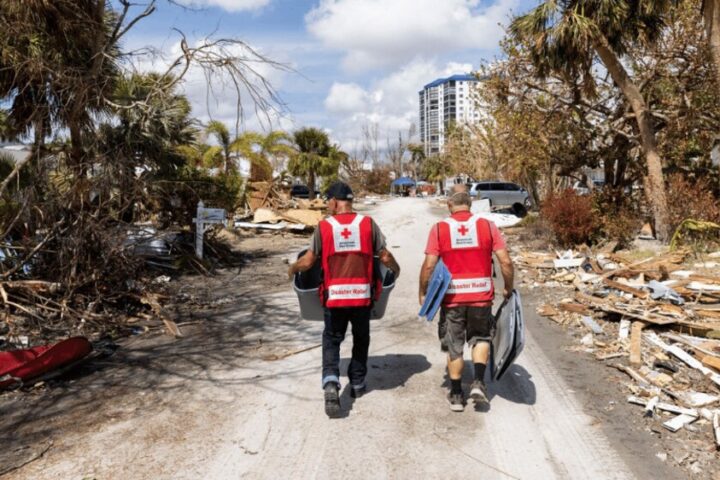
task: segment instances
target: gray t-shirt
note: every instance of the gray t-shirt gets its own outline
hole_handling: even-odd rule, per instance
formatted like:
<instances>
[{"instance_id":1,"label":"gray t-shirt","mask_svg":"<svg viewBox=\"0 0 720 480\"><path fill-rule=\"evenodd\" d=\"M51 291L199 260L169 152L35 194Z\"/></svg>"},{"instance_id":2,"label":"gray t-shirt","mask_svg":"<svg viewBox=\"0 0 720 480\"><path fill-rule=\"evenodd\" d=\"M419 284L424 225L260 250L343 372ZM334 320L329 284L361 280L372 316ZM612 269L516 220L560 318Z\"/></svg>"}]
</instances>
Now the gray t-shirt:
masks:
<instances>
[{"instance_id":1,"label":"gray t-shirt","mask_svg":"<svg viewBox=\"0 0 720 480\"><path fill-rule=\"evenodd\" d=\"M374 254L377 255L386 248L386 240L380 229L371 217L371 225L373 248ZM317 227L314 232L310 242L309 250L320 256L322 251L322 243L319 226Z\"/></svg>"}]
</instances>

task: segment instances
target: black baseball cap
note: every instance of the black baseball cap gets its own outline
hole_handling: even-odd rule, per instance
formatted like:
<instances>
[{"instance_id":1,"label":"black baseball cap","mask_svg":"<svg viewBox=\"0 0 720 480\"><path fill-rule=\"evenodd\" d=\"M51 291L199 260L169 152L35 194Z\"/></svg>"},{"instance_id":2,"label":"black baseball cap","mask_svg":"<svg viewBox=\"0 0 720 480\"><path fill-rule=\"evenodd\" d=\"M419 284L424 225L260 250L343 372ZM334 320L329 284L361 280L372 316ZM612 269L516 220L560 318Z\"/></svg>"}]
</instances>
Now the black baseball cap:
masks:
<instances>
[{"instance_id":1,"label":"black baseball cap","mask_svg":"<svg viewBox=\"0 0 720 480\"><path fill-rule=\"evenodd\" d=\"M353 200L354 196L352 190L349 185L341 181L337 181L330 185L327 190L325 195L328 200L333 198L337 200L345 201L349 201Z\"/></svg>"}]
</instances>

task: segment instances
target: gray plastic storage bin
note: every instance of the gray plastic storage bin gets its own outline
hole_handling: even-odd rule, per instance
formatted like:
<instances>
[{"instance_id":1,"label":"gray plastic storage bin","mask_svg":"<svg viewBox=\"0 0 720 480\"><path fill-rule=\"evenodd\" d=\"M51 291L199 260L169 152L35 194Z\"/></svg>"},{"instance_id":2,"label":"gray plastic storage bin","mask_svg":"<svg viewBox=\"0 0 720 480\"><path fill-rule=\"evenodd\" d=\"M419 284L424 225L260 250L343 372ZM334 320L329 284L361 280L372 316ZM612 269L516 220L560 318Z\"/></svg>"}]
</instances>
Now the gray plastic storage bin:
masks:
<instances>
[{"instance_id":1,"label":"gray plastic storage bin","mask_svg":"<svg viewBox=\"0 0 720 480\"><path fill-rule=\"evenodd\" d=\"M300 315L304 320L324 321L324 312L321 299L319 293L319 286L322 280L322 272L319 260L309 271L295 274L293 286L298 298L300 306ZM386 267L375 257L375 271L383 280L383 289L378 299L373 303L371 314L371 319L375 320L383 317L385 313L390 294L395 286L394 273ZM301 252L298 257L305 253Z\"/></svg>"}]
</instances>

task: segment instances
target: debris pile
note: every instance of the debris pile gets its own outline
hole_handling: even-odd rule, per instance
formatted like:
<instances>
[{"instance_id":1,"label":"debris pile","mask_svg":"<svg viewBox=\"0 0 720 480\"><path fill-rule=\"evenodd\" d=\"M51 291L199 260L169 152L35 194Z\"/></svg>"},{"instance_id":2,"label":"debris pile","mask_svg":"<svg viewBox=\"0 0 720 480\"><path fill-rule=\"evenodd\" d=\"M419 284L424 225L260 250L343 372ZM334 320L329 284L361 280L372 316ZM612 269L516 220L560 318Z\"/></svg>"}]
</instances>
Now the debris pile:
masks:
<instances>
[{"instance_id":1,"label":"debris pile","mask_svg":"<svg viewBox=\"0 0 720 480\"><path fill-rule=\"evenodd\" d=\"M303 231L316 227L323 217L323 211L326 207L326 203L321 199L317 198L312 200L291 197L278 183L262 182L253 182L248 184L247 203L249 214L236 220L234 224L236 228L255 230L278 231Z\"/></svg>"},{"instance_id":2,"label":"debris pile","mask_svg":"<svg viewBox=\"0 0 720 480\"><path fill-rule=\"evenodd\" d=\"M703 452L707 453L705 460L716 458L715 448L720 449L720 315L720 252L710 255L706 261L688 264L689 252L684 250L666 252L636 261L625 255L612 253L613 244L599 252L529 252L518 255L515 260L529 289L552 287L565 289L567 294L559 296L560 300L538 306L538 313L572 329L579 339L579 344L570 349L589 353L628 375L628 402L642 406L644 415L651 420L650 429L659 435L661 431L677 432L683 429L698 435L706 435L705 447L693 452L687 459L700 462L694 467L701 468Z\"/></svg>"}]
</instances>

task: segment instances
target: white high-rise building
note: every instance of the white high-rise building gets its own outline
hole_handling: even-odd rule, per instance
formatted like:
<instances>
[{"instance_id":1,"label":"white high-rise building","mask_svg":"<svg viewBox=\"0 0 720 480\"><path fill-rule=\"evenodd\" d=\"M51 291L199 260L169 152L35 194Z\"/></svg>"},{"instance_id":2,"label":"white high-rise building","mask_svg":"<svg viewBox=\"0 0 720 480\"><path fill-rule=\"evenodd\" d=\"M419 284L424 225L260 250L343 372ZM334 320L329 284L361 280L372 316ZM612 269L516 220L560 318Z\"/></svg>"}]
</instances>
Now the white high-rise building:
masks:
<instances>
[{"instance_id":1,"label":"white high-rise building","mask_svg":"<svg viewBox=\"0 0 720 480\"><path fill-rule=\"evenodd\" d=\"M420 134L420 140L424 146L426 156L442 153L445 143L445 135L449 124L475 123L480 120L480 112L476 107L472 92L477 86L479 81L476 76L469 74L460 74L438 79L424 86L423 90L419 92Z\"/></svg>"}]
</instances>

